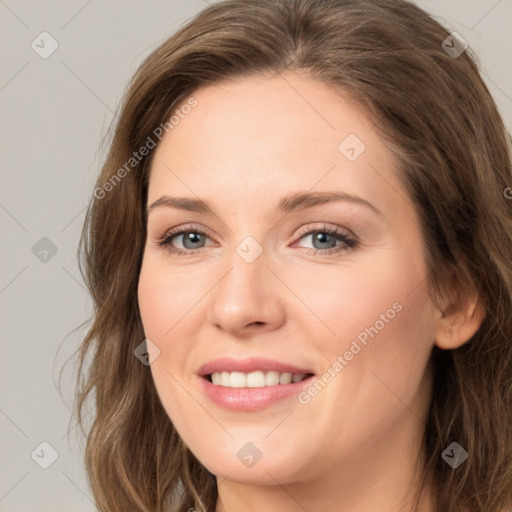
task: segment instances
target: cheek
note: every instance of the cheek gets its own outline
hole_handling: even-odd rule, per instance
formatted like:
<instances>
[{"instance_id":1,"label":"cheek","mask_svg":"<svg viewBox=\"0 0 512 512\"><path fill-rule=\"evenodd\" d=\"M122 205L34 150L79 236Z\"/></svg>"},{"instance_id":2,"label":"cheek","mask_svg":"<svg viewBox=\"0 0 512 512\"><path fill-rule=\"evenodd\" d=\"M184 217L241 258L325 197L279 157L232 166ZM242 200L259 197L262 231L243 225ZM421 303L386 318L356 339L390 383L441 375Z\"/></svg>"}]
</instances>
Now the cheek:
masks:
<instances>
[{"instance_id":1,"label":"cheek","mask_svg":"<svg viewBox=\"0 0 512 512\"><path fill-rule=\"evenodd\" d=\"M329 329L322 327L322 335L309 337L316 342L314 349L324 363L326 370L334 365L341 355L343 359L332 371L344 378L334 379L336 399L344 401L350 396L358 396L364 388L370 403L389 392L383 383L387 383L400 396L411 397L415 386L419 386L434 342L435 327L439 316L429 297L424 264L421 258L410 252L381 251L372 253L372 261L367 261L359 268L343 269L334 280L331 275L330 285L315 284L310 297L311 308ZM309 279L309 286L314 281Z\"/></svg>"},{"instance_id":2,"label":"cheek","mask_svg":"<svg viewBox=\"0 0 512 512\"><path fill-rule=\"evenodd\" d=\"M186 313L198 299L197 292L191 294L187 292L190 288L185 287L185 279L174 278L158 261L149 257L144 260L139 277L138 292L139 308L145 336L154 342L159 349L159 353L152 363L150 368L157 393L161 403L174 426L181 432L188 432L188 418L193 417L198 413L190 399L184 390L182 380L179 370L187 359L186 343L179 344L179 339L186 339L185 334L181 335L183 327L187 326L189 322L180 322L180 319L186 319Z\"/></svg>"},{"instance_id":3,"label":"cheek","mask_svg":"<svg viewBox=\"0 0 512 512\"><path fill-rule=\"evenodd\" d=\"M192 278L185 268L171 272L157 257L150 255L143 262L140 274L138 288L138 300L141 317L145 333L148 338L158 340L170 335L170 330L174 330L179 321L196 305L206 291L201 289L201 279ZM182 328L183 324L178 326Z\"/></svg>"},{"instance_id":4,"label":"cheek","mask_svg":"<svg viewBox=\"0 0 512 512\"><path fill-rule=\"evenodd\" d=\"M186 269L170 270L157 255L150 255L143 261L138 284L138 303L145 336L159 348L159 355L150 366L157 389L166 408L172 405L181 394L181 385L190 383L183 381L190 378L194 369L195 348L190 342L198 332L198 323L205 315L204 306L206 302L202 300L211 286L206 276L191 275L192 271Z\"/></svg>"},{"instance_id":5,"label":"cheek","mask_svg":"<svg viewBox=\"0 0 512 512\"><path fill-rule=\"evenodd\" d=\"M186 343L179 343L180 339L185 340L186 336L183 330L190 322L193 315L187 316L187 310L191 309L187 295L186 290L170 276L168 271L156 262L148 258L143 263L140 274L138 288L138 296L139 308L145 337L153 342L158 348L158 355L151 364L151 370L156 387L165 408L168 409L169 403L174 401L177 370L186 358ZM195 297L193 304L199 300Z\"/></svg>"},{"instance_id":6,"label":"cheek","mask_svg":"<svg viewBox=\"0 0 512 512\"><path fill-rule=\"evenodd\" d=\"M151 265L147 263L147 259L145 258L139 275L138 288L138 305L145 337L151 340L157 344L159 348L158 340L166 327L165 315L162 315L162 307L165 307L165 303L168 299L167 295L162 294L162 291L158 285L157 274Z\"/></svg>"},{"instance_id":7,"label":"cheek","mask_svg":"<svg viewBox=\"0 0 512 512\"><path fill-rule=\"evenodd\" d=\"M434 342L435 325L439 316L430 299L423 266L412 260L396 259L383 267L374 267L374 271L356 279L352 277L346 279L343 290L333 291L332 302L342 309L328 307L330 324L337 335L322 348L328 368L342 357L342 366L337 366L337 372L333 384L325 394L325 400L337 404L336 409L342 412L338 420L346 422L349 416L355 425L364 423L369 437L373 428L389 426L406 410L403 404L408 404L420 417L424 403L418 396L423 396L425 371ZM333 417L324 417L326 424L333 421Z\"/></svg>"},{"instance_id":8,"label":"cheek","mask_svg":"<svg viewBox=\"0 0 512 512\"><path fill-rule=\"evenodd\" d=\"M313 313L324 323L323 333L328 335L322 339L332 340L328 343L332 350L338 350L360 334L363 339L367 328L375 327L379 332L387 329L392 324L398 325L397 318L430 315L429 297L424 294L425 269L422 259L411 251L396 251L385 247L380 250L367 251L367 255L338 268L328 267L324 270L320 268L314 276L306 275L296 285L297 294L303 297ZM328 336L330 330L332 336Z\"/></svg>"}]
</instances>

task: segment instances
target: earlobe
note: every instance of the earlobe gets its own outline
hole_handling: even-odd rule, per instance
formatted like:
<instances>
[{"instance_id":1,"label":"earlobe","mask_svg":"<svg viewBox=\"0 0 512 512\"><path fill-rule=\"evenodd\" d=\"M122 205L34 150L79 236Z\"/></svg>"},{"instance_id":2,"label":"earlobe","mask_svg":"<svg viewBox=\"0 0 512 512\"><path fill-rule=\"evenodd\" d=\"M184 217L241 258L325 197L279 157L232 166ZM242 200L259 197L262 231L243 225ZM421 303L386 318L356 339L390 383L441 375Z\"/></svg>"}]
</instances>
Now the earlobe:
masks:
<instances>
[{"instance_id":1,"label":"earlobe","mask_svg":"<svg viewBox=\"0 0 512 512\"><path fill-rule=\"evenodd\" d=\"M473 337L480 327L485 317L485 311L483 306L476 296L462 308L447 314L446 312L442 315L435 337L435 343L439 348L447 350L452 350L461 346L467 342Z\"/></svg>"}]
</instances>

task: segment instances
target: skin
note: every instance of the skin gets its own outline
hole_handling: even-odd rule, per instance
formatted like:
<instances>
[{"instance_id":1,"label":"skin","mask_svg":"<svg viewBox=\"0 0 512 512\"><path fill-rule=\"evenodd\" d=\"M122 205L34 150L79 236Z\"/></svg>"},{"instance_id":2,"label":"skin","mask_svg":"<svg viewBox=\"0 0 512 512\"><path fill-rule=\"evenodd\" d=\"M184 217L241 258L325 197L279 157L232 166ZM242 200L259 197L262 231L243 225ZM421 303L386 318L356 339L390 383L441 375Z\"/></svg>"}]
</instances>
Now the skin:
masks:
<instances>
[{"instance_id":1,"label":"skin","mask_svg":"<svg viewBox=\"0 0 512 512\"><path fill-rule=\"evenodd\" d=\"M396 158L373 129L374 123L338 90L291 72L276 78L251 77L203 88L193 93L199 104L159 143L152 163L147 205L164 195L199 198L210 206L214 215L161 206L149 211L148 232L138 290L140 311L145 333L161 351L150 367L163 407L186 444L206 468L217 476L219 495L216 511L292 511L315 510L343 512L411 512L418 479L415 463L421 455L421 442L433 379L429 359L434 344L449 350L468 340L482 322L471 297L463 313L451 318L435 308L429 297L419 221L413 203L396 176ZM312 369L320 377L350 348L353 340L397 303L402 308L306 405L291 397L258 412L232 412L213 404L202 392L197 371L201 365L218 357L248 358L257 355ZM277 209L281 197L297 192L343 191L363 198L381 212L357 203L340 200L285 214ZM316 244L309 232L327 226L358 239L358 245L335 254L325 254L334 245ZM184 246L184 236L175 236L173 246L191 254L176 255L157 243L171 228L188 225L209 233L195 245ZM263 252L253 263L246 263L235 250L248 235L256 239ZM350 134L355 134L367 148L352 162L337 147ZM263 455L255 465L247 468L236 455L247 442L253 443ZM417 510L433 512L432 504L425 498Z\"/></svg>"}]
</instances>

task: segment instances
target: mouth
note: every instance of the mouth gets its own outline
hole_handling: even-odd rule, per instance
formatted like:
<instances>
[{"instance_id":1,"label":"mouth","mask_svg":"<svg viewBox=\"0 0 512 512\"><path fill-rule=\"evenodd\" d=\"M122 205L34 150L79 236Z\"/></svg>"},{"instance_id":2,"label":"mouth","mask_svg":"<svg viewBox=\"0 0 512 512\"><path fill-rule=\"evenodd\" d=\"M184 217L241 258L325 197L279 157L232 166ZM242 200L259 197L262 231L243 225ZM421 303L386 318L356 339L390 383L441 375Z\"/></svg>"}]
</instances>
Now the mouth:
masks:
<instances>
[{"instance_id":1,"label":"mouth","mask_svg":"<svg viewBox=\"0 0 512 512\"><path fill-rule=\"evenodd\" d=\"M247 412L260 410L295 396L312 380L315 375L311 370L273 360L261 358L253 358L241 360L228 358L220 358L202 366L198 372L202 390L208 399L224 409L237 412Z\"/></svg>"}]
</instances>

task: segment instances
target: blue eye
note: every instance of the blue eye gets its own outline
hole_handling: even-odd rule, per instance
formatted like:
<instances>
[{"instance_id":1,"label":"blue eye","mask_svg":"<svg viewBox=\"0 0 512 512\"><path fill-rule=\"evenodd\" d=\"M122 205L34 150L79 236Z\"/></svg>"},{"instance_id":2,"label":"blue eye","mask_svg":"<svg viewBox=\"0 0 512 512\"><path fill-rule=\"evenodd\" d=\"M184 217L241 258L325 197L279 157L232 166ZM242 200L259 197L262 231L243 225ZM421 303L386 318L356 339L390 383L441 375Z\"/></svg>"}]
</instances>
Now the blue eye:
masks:
<instances>
[{"instance_id":1,"label":"blue eye","mask_svg":"<svg viewBox=\"0 0 512 512\"><path fill-rule=\"evenodd\" d=\"M202 247L198 247L201 243L201 237L207 236L205 234L195 231L187 231L173 237L174 239L178 236L182 236L182 243L185 249L194 250Z\"/></svg>"},{"instance_id":2,"label":"blue eye","mask_svg":"<svg viewBox=\"0 0 512 512\"><path fill-rule=\"evenodd\" d=\"M191 229L186 227L178 228L166 234L158 243L159 246L164 247L172 253L179 255L190 254L196 253L204 247L199 246L202 238L208 238L208 235L204 231L197 229ZM174 247L173 241L181 236L183 249Z\"/></svg>"},{"instance_id":3,"label":"blue eye","mask_svg":"<svg viewBox=\"0 0 512 512\"><path fill-rule=\"evenodd\" d=\"M313 249L322 253L323 254L330 254L337 253L355 248L357 245L357 241L353 238L345 234L340 232L336 229L332 229L325 226L322 228L308 231L306 234L301 236L300 239L311 237L311 241L313 244ZM341 242L338 245L337 242Z\"/></svg>"}]
</instances>

